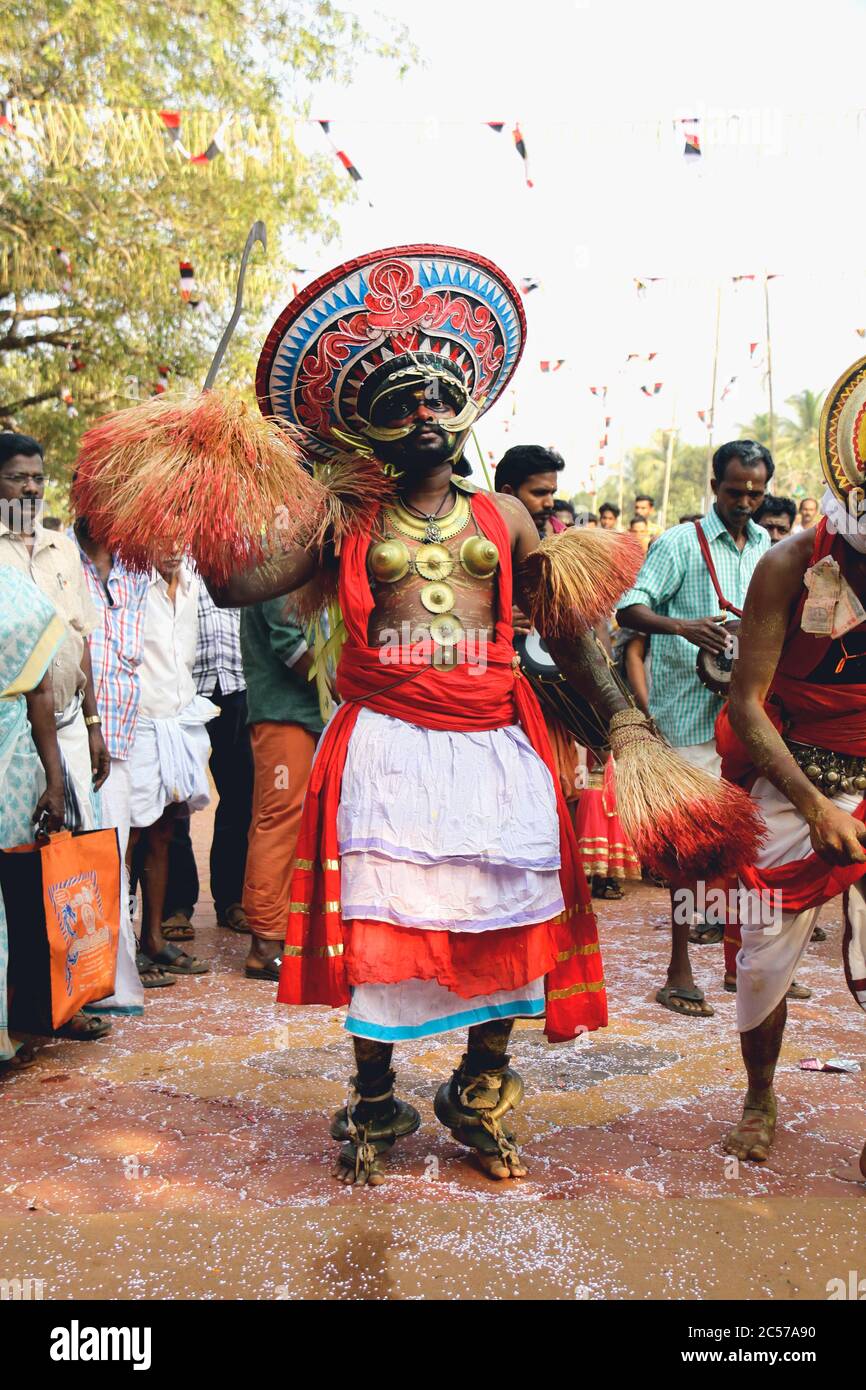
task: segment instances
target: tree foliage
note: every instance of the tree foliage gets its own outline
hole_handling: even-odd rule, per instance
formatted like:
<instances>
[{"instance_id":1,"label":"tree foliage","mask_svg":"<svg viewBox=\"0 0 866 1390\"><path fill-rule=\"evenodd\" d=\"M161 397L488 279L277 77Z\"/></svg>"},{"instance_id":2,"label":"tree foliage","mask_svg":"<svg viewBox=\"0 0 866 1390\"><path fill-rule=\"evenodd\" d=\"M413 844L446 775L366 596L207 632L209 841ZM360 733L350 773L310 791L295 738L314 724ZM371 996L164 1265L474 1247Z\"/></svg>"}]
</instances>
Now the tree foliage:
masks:
<instances>
[{"instance_id":1,"label":"tree foliage","mask_svg":"<svg viewBox=\"0 0 866 1390\"><path fill-rule=\"evenodd\" d=\"M776 463L776 474L773 487L777 495L798 498L809 495L820 497L823 490L818 444L820 418L824 394L805 389L786 399L786 404L793 409L791 415L779 414L775 416L774 458ZM740 438L753 438L769 447L771 442L769 414L759 414L751 421L740 426Z\"/></svg>"},{"instance_id":2,"label":"tree foliage","mask_svg":"<svg viewBox=\"0 0 866 1390\"><path fill-rule=\"evenodd\" d=\"M210 130L222 113L263 121L283 120L280 160L248 159L237 178L225 158L195 166L171 150L164 167L120 166L110 159L38 160L21 132L0 132L0 418L44 440L55 462L71 462L79 433L94 416L152 390L162 364L172 380L200 383L225 319L241 249L254 219L265 220L269 235L267 271L254 272L247 285L251 312L290 283L286 233L334 235L333 211L352 188L331 155L305 155L294 140L291 113L302 113L313 86L324 79L345 80L360 53L378 51L390 62L409 51L402 33L377 38L328 0L171 0L5 0L0 10L0 96L9 100L77 105L85 122L107 107L199 113L199 127ZM235 380L249 381L258 331L240 330L223 371ZM203 302L197 312L182 302L177 286L181 260L192 262ZM63 393L72 392L72 409L63 403Z\"/></svg>"}]
</instances>

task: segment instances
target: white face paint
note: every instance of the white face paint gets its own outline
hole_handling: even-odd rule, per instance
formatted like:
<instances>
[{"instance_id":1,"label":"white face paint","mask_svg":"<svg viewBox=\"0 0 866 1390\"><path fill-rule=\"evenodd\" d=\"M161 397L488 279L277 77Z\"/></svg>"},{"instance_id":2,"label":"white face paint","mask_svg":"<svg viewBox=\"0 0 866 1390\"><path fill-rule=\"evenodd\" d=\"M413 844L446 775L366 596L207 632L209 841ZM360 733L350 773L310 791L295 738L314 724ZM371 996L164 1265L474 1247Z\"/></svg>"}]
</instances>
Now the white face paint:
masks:
<instances>
[{"instance_id":1,"label":"white face paint","mask_svg":"<svg viewBox=\"0 0 866 1390\"><path fill-rule=\"evenodd\" d=\"M859 515L853 508L846 507L844 503L838 499L828 487L825 491L821 504L821 511L827 519L829 531L842 535L846 542L861 554L866 554L866 511Z\"/></svg>"}]
</instances>

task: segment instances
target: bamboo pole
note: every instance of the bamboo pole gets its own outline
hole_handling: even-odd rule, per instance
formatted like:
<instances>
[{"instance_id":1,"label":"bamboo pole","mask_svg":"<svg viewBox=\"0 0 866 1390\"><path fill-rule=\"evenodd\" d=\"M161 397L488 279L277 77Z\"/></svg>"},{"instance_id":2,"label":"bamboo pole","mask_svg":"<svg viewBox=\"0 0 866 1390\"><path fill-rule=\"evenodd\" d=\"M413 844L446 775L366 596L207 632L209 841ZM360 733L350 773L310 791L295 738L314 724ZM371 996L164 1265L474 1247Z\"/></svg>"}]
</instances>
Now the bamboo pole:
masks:
<instances>
[{"instance_id":1,"label":"bamboo pole","mask_svg":"<svg viewBox=\"0 0 866 1390\"><path fill-rule=\"evenodd\" d=\"M713 439L714 434L720 331L721 303L721 282L718 283L716 294L715 336L713 360L712 384L705 478L705 488L704 511L709 512L713 498L711 485L712 471Z\"/></svg>"},{"instance_id":2,"label":"bamboo pole","mask_svg":"<svg viewBox=\"0 0 866 1390\"><path fill-rule=\"evenodd\" d=\"M673 459L678 429L676 421L678 400L675 394L673 405L671 421L666 450L664 482L662 505L659 521L662 530L666 529Z\"/></svg>"}]
</instances>

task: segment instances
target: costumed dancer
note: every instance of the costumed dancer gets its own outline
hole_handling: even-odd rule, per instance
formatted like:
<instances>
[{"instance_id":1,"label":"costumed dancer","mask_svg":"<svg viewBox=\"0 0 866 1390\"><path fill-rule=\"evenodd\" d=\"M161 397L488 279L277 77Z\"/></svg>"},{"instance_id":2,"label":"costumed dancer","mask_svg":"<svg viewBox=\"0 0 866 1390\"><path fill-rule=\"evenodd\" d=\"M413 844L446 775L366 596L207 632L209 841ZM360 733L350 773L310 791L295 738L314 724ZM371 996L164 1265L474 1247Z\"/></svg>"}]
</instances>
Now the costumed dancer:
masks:
<instances>
[{"instance_id":1,"label":"costumed dancer","mask_svg":"<svg viewBox=\"0 0 866 1390\"><path fill-rule=\"evenodd\" d=\"M634 578L637 566L629 539L579 529L543 541L519 500L478 491L465 482L464 444L473 423L507 385L523 349L524 318L519 296L506 276L482 256L427 244L369 252L308 285L277 319L260 358L257 387L264 423L209 392L185 405L143 406L106 419L85 436L77 478L81 498L143 563L155 543L189 544L218 604L241 605L291 592L297 611L329 611L329 640L315 642L322 668L343 638L336 683L341 702L318 746L299 833L278 999L290 1004L347 1006L356 1064L346 1104L330 1129L341 1146L335 1172L344 1182L379 1183L387 1150L421 1123L416 1109L394 1096L393 1044L468 1027L465 1053L434 1099L436 1115L494 1179L525 1174L510 1118L524 1091L507 1051L514 1018L546 1016L547 1038L558 1042L607 1022L604 981L595 920L539 707L512 649L512 591L568 676L610 723L612 745L630 794L632 834L675 872L679 841L686 843L686 870L734 844L721 827L750 824L748 797L682 766L620 692L590 630ZM261 557L261 520L279 487L279 544ZM315 466L314 478L297 465L293 440ZM195 490L211 498L205 531ZM736 854L753 853L754 824Z\"/></svg>"},{"instance_id":2,"label":"costumed dancer","mask_svg":"<svg viewBox=\"0 0 866 1390\"><path fill-rule=\"evenodd\" d=\"M866 514L863 497L866 458L866 361L864 357L847 370L827 395L818 438L827 487L821 522L773 546L757 566L746 601L728 707L718 716L717 737L724 775L747 785L768 829L768 836L752 867L741 874L740 923L743 942L738 957L737 1017L748 1083L742 1119L726 1140L726 1150L741 1159L767 1160L778 1116L773 1082L786 1020L786 995L823 904L842 893L844 970L849 989L862 1008L866 1008L866 616ZM866 1147L859 1160L859 1173L866 1179Z\"/></svg>"},{"instance_id":3,"label":"costumed dancer","mask_svg":"<svg viewBox=\"0 0 866 1390\"><path fill-rule=\"evenodd\" d=\"M601 766L590 750L581 748L583 785L575 811L575 833L584 870L591 887L592 896L609 900L619 900L623 898L622 880L640 880L642 875L640 862L623 829L616 805L616 782L614 761L609 756Z\"/></svg>"}]
</instances>

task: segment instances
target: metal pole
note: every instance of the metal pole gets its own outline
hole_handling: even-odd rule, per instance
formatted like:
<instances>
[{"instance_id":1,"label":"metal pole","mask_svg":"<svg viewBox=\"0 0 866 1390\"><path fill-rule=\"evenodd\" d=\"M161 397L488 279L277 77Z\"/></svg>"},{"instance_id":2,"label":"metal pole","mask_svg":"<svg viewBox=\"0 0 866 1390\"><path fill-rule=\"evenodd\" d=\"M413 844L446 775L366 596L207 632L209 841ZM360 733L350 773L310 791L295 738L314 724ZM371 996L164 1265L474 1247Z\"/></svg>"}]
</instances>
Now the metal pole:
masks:
<instances>
[{"instance_id":1,"label":"metal pole","mask_svg":"<svg viewBox=\"0 0 866 1390\"><path fill-rule=\"evenodd\" d=\"M775 429L772 370L770 319L769 294L769 276L765 271L764 280L765 316L767 365L768 400L769 412L769 446L771 455L775 458Z\"/></svg>"},{"instance_id":2,"label":"metal pole","mask_svg":"<svg viewBox=\"0 0 866 1390\"><path fill-rule=\"evenodd\" d=\"M717 374L719 350L721 303L721 282L717 286L716 298L715 337L713 361L711 400L705 478L705 488L704 511L708 513L712 505L713 496L711 486L713 445L717 384Z\"/></svg>"}]
</instances>

